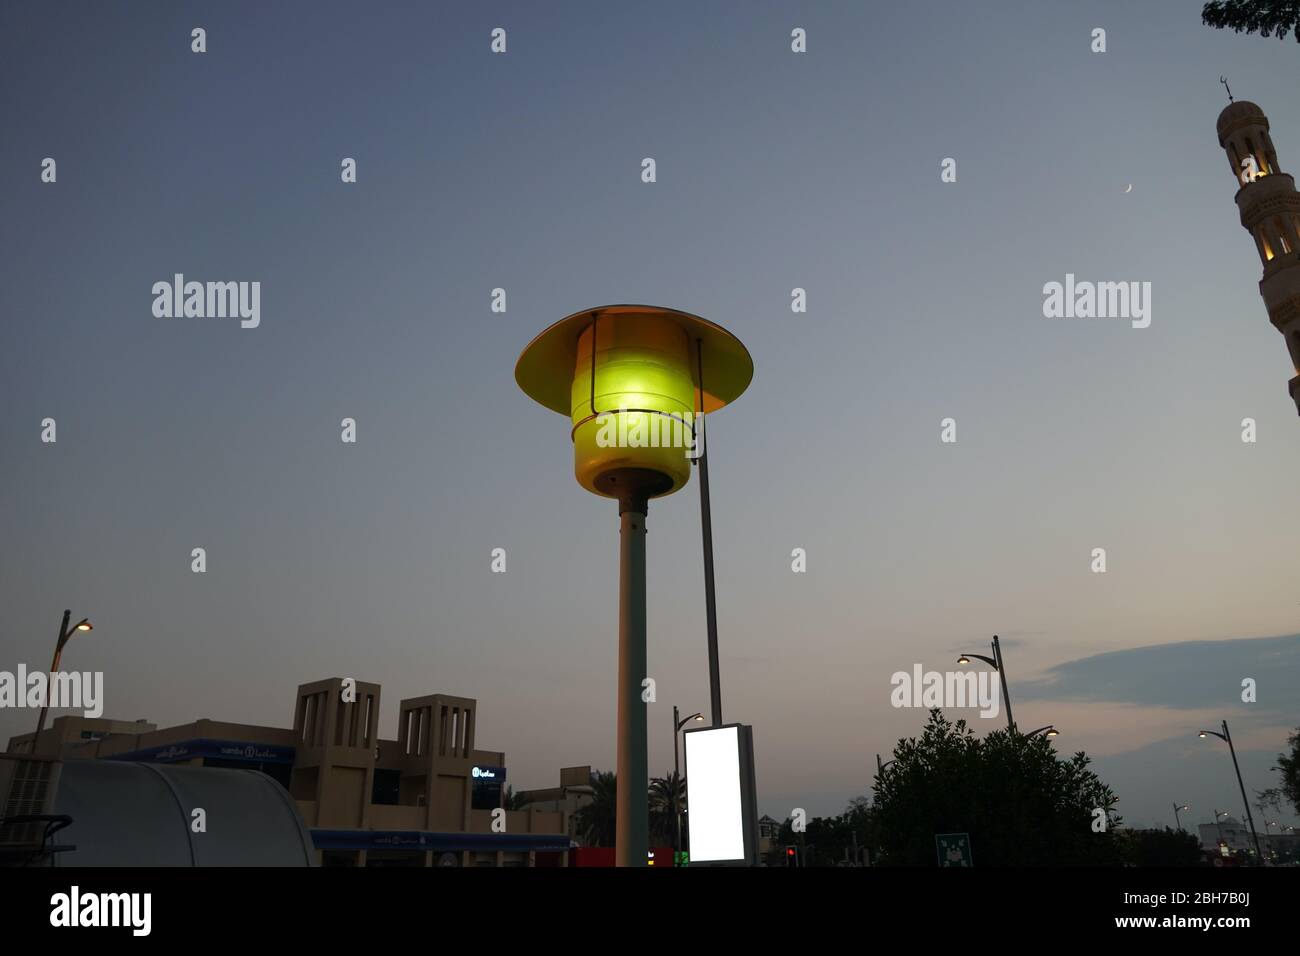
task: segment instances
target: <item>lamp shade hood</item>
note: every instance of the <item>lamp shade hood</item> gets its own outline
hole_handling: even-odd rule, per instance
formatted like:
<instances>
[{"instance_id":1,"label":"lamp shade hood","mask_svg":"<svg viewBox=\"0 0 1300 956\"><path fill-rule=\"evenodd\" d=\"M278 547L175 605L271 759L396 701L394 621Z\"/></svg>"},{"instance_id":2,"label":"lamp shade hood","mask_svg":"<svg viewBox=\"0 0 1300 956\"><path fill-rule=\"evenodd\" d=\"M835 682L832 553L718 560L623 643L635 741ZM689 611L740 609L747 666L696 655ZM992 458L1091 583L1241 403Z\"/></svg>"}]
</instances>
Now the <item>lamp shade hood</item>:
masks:
<instances>
[{"instance_id":1,"label":"lamp shade hood","mask_svg":"<svg viewBox=\"0 0 1300 956\"><path fill-rule=\"evenodd\" d=\"M703 408L695 410L710 413L730 404L745 391L753 377L753 362L745 346L725 328L693 314L657 306L622 304L585 309L560 320L539 334L522 352L515 368L516 382L525 393L540 404L558 413L571 414L571 391L580 338L594 320L623 315L653 316L680 325L692 343L699 340L703 358Z\"/></svg>"},{"instance_id":2,"label":"lamp shade hood","mask_svg":"<svg viewBox=\"0 0 1300 956\"><path fill-rule=\"evenodd\" d=\"M752 360L741 342L725 329L702 318L676 310L642 305L613 305L584 310L553 324L530 343L518 360L514 376L522 390L541 405L571 418L576 476L579 484L595 494L624 500L633 488L645 499L674 493L689 481L691 461L702 445L696 445L698 415L722 408L743 393L753 376Z\"/></svg>"}]
</instances>

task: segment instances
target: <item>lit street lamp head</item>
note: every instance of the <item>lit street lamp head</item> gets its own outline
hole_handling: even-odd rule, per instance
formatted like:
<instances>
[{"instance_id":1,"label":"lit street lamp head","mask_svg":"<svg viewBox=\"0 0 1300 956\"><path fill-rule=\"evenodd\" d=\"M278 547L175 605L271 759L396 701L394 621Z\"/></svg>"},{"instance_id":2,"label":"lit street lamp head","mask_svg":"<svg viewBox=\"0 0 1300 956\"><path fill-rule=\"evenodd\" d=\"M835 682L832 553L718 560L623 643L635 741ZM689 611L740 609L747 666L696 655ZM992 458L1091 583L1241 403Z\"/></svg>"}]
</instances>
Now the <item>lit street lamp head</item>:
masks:
<instances>
[{"instance_id":1,"label":"lit street lamp head","mask_svg":"<svg viewBox=\"0 0 1300 956\"><path fill-rule=\"evenodd\" d=\"M743 344L727 330L698 316L672 309L641 305L608 305L575 313L546 329L525 348L516 365L515 378L521 389L538 403L571 418L576 477L580 485L598 495L622 499L631 492L647 500L677 491L688 482L696 414L714 412L735 400L747 387L753 376L753 362Z\"/></svg>"}]
</instances>

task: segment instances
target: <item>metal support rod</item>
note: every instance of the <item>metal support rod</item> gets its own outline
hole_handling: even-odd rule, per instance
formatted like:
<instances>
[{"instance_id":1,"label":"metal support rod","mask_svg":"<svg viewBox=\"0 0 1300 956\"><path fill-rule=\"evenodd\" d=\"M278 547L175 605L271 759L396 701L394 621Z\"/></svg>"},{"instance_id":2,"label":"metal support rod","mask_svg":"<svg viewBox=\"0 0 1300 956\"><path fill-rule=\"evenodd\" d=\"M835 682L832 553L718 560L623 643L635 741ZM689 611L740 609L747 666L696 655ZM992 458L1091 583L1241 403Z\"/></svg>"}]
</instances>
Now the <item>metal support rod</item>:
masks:
<instances>
[{"instance_id":1,"label":"metal support rod","mask_svg":"<svg viewBox=\"0 0 1300 956\"><path fill-rule=\"evenodd\" d=\"M39 738L45 724L51 692L54 685L55 675L59 667L62 650L69 636L68 629L71 611L65 608L50 670L49 683L46 690L45 702L40 710L36 732L33 738L31 752L34 754L38 752Z\"/></svg>"},{"instance_id":2,"label":"metal support rod","mask_svg":"<svg viewBox=\"0 0 1300 956\"><path fill-rule=\"evenodd\" d=\"M1002 645L997 643L997 635L993 635L993 658L997 663L997 679L1002 681L1002 704L1006 709L1006 728L1014 734L1015 730L1015 722L1011 717L1011 689L1006 681L1006 665L1002 661Z\"/></svg>"},{"instance_id":3,"label":"metal support rod","mask_svg":"<svg viewBox=\"0 0 1300 956\"><path fill-rule=\"evenodd\" d=\"M674 849L675 853L681 853L681 815L679 803L678 783L680 774L678 738L680 727L679 712L678 707L674 704L673 715L674 771L672 783L672 804L675 821L675 838ZM675 857L673 866L678 865Z\"/></svg>"},{"instance_id":4,"label":"metal support rod","mask_svg":"<svg viewBox=\"0 0 1300 956\"><path fill-rule=\"evenodd\" d=\"M616 818L616 866L646 866L648 849L648 788L647 707L642 699L643 683L647 675L647 655L645 505L640 511L620 503L620 595Z\"/></svg>"},{"instance_id":5,"label":"metal support rod","mask_svg":"<svg viewBox=\"0 0 1300 956\"><path fill-rule=\"evenodd\" d=\"M1222 722L1225 739L1229 746L1245 808L1246 814L1257 856L1257 865L1264 866L1264 860L1253 821L1253 816L1251 812L1234 747L1225 718Z\"/></svg>"},{"instance_id":6,"label":"metal support rod","mask_svg":"<svg viewBox=\"0 0 1300 956\"><path fill-rule=\"evenodd\" d=\"M712 725L716 727L722 726L722 714L714 565L708 465L708 451L706 447L697 459L699 474L706 608L706 618L710 681L710 701ZM703 400L704 388L702 368L702 341L697 340L697 372L699 379L700 403L699 414L703 415Z\"/></svg>"}]
</instances>

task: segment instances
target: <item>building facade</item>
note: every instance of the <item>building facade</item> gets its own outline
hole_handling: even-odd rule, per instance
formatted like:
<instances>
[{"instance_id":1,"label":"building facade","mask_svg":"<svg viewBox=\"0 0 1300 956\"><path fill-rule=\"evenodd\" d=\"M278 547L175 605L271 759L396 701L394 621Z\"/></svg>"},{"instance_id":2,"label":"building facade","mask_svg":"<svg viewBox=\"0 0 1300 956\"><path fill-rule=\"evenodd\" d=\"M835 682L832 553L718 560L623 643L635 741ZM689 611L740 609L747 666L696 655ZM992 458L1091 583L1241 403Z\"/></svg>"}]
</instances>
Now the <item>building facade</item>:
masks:
<instances>
[{"instance_id":1,"label":"building facade","mask_svg":"<svg viewBox=\"0 0 1300 956\"><path fill-rule=\"evenodd\" d=\"M564 865L571 845L568 803L512 811L501 809L506 772L505 753L476 748L477 700L440 694L401 700L396 739L380 738L378 725L381 691L379 684L334 678L298 686L292 729L204 720L159 730L154 724L67 716L57 718L35 741L32 733L11 739L8 752L44 754L69 759L105 759L192 766L259 769L288 790L309 830L321 865L353 866L501 866Z\"/></svg>"},{"instance_id":2,"label":"building facade","mask_svg":"<svg viewBox=\"0 0 1300 956\"><path fill-rule=\"evenodd\" d=\"M518 803L527 809L562 814L567 824L567 834L578 843L582 841L576 830L576 819L578 811L593 800L592 771L590 765L562 768L560 772L560 785L556 787L520 791L517 796Z\"/></svg>"}]
</instances>

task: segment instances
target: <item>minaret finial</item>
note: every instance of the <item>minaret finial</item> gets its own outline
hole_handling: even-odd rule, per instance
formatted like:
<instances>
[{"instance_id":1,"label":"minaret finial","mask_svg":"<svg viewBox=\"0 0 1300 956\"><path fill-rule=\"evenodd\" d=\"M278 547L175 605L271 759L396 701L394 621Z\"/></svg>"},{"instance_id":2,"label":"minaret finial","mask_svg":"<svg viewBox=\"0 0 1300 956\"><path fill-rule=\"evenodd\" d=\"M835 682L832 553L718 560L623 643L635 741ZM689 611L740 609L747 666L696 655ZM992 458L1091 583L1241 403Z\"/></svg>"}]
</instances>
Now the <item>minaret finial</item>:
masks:
<instances>
[{"instance_id":1,"label":"minaret finial","mask_svg":"<svg viewBox=\"0 0 1300 956\"><path fill-rule=\"evenodd\" d=\"M1222 74L1219 81L1224 85L1229 97L1230 105L1234 100L1230 88L1226 79Z\"/></svg>"}]
</instances>

